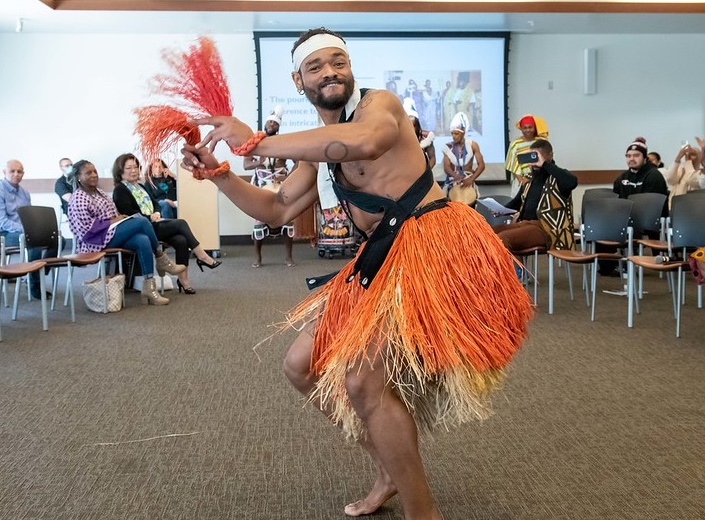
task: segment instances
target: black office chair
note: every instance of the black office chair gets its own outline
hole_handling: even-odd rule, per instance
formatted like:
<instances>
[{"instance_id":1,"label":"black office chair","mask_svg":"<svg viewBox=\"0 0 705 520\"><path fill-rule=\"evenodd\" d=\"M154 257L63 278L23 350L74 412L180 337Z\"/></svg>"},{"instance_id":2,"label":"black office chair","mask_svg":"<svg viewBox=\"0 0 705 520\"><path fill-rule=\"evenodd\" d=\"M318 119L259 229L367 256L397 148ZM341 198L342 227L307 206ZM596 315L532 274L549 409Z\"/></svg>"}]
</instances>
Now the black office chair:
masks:
<instances>
[{"instance_id":1,"label":"black office chair","mask_svg":"<svg viewBox=\"0 0 705 520\"><path fill-rule=\"evenodd\" d=\"M632 226L634 230L634 241L639 247L639 256L643 256L644 247L649 246L653 253L666 252L669 246L665 241L665 219L663 213L667 198L666 194L654 193L639 193L630 195L627 199L634 202L631 219ZM643 267L638 268L638 290L639 300L643 295ZM658 238L648 238L647 234L654 235L658 232ZM661 240L661 247L658 246Z\"/></svg>"},{"instance_id":2,"label":"black office chair","mask_svg":"<svg viewBox=\"0 0 705 520\"><path fill-rule=\"evenodd\" d=\"M586 190L583 194L581 205L581 215L580 222L582 223L584 220L585 208L586 204L593 200L605 198L610 199L614 199L618 198L618 194L613 191L612 188L592 188Z\"/></svg>"},{"instance_id":3,"label":"black office chair","mask_svg":"<svg viewBox=\"0 0 705 520\"><path fill-rule=\"evenodd\" d=\"M21 246L6 246L5 240L5 236L0 236L0 268L10 263L13 256L17 256L21 258ZM7 295L7 279L3 279L0 282L3 302L5 307L9 307ZM28 300L29 298L29 286L27 286L28 294ZM21 240L23 240L22 236Z\"/></svg>"},{"instance_id":4,"label":"black office chair","mask_svg":"<svg viewBox=\"0 0 705 520\"><path fill-rule=\"evenodd\" d=\"M680 337L681 307L684 301L685 283L685 273L691 269L687 261L688 250L701 247L705 244L705 196L686 194L673 197L671 211L671 227L667 230L668 256L672 259L676 253L680 253L682 260L658 263L657 257L651 256L629 256L628 261L628 297L629 301L628 320L628 327L633 327L633 320L634 308L637 303L635 296L634 266L659 272L668 273L672 289L673 308L676 321L676 337ZM702 286L698 286L699 300L699 308L702 304ZM677 280L673 280L673 273L677 273Z\"/></svg>"},{"instance_id":5,"label":"black office chair","mask_svg":"<svg viewBox=\"0 0 705 520\"><path fill-rule=\"evenodd\" d=\"M62 239L59 232L54 208L41 206L26 206L17 209L24 231L24 243L25 249L24 256L26 260L28 249L37 248L61 251L62 247ZM46 263L46 267L55 268L53 276L51 310L55 309L56 292L58 281L58 270L63 267L67 268L66 292L71 308L71 321L75 323L75 308L73 288L72 283L73 267L99 264L100 272L105 294L105 305L106 313L108 308L107 299L107 289L105 285L105 267L103 261L106 252L72 254L41 259Z\"/></svg>"},{"instance_id":6,"label":"black office chair","mask_svg":"<svg viewBox=\"0 0 705 520\"><path fill-rule=\"evenodd\" d=\"M598 260L605 259L621 261L632 254L632 229L630 225L630 216L634 203L628 199L610 198L596 198L586 203L584 221L581 226L581 235L584 250L549 250L549 314L553 314L554 278L554 258L573 264L592 266L590 289L592 293L591 306L591 321L595 320L595 296L597 281ZM600 244L620 247L626 249L626 254L602 252L596 252L596 244Z\"/></svg>"},{"instance_id":7,"label":"black office chair","mask_svg":"<svg viewBox=\"0 0 705 520\"><path fill-rule=\"evenodd\" d=\"M654 193L640 193L630 195L627 199L634 202L631 218L635 241L648 232L658 232L660 237L663 238L663 212L667 198L666 194Z\"/></svg>"}]
</instances>

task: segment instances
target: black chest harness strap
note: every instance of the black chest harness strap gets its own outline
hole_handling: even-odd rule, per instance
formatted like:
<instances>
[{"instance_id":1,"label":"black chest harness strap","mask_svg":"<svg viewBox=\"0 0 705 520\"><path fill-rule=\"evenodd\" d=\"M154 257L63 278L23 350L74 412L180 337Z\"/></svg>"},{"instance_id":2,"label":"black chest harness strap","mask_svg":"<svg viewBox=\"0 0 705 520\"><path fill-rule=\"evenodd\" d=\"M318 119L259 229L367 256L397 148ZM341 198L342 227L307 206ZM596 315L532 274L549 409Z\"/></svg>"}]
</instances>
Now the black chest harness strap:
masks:
<instances>
[{"instance_id":1,"label":"black chest harness strap","mask_svg":"<svg viewBox=\"0 0 705 520\"><path fill-rule=\"evenodd\" d=\"M435 182L431 171L428 167L425 172L418 178L399 200L385 199L384 215L374 231L369 237L362 251L356 260L353 271L346 280L349 284L359 273L359 283L367 289L384 262L400 229L405 221L412 216L417 218L428 211L441 208L447 204L445 199L440 200L416 209ZM338 273L332 273L321 277L307 279L307 284L310 289L321 286L334 277Z\"/></svg>"}]
</instances>

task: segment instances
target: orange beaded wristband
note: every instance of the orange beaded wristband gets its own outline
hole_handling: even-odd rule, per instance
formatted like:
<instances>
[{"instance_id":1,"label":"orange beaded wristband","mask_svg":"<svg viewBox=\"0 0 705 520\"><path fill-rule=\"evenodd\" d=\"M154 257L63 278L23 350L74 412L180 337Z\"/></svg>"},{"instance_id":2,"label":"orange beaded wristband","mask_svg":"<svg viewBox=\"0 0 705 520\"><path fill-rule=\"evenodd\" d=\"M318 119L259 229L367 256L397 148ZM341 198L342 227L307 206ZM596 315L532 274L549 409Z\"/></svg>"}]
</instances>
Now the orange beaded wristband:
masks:
<instances>
[{"instance_id":1,"label":"orange beaded wristband","mask_svg":"<svg viewBox=\"0 0 705 520\"><path fill-rule=\"evenodd\" d=\"M231 151L235 154L241 156L247 156L251 154L251 153L267 135L264 131L257 131L250 139L240 146L235 148L231 148Z\"/></svg>"}]
</instances>

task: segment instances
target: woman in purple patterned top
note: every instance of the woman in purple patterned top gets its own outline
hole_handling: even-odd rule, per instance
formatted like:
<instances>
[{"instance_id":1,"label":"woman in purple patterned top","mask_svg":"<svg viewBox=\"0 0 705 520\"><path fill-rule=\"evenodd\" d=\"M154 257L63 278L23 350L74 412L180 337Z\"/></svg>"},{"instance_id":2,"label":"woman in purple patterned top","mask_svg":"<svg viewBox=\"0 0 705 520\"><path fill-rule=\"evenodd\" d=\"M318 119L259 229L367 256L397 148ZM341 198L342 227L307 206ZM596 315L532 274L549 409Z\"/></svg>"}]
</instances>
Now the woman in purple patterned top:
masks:
<instances>
[{"instance_id":1,"label":"woman in purple patterned top","mask_svg":"<svg viewBox=\"0 0 705 520\"><path fill-rule=\"evenodd\" d=\"M169 300L160 295L156 288L154 277L155 257L157 271L161 277L167 272L176 276L186 267L174 264L161 250L156 236L149 220L140 216L128 217L119 214L111 198L97 186L99 179L95 166L87 160L81 160L74 164L70 175L75 176L78 188L71 197L68 210L69 224L75 240L77 252L85 252L100 251L106 248L123 248L135 250L144 279L142 297L148 304L163 305L169 304Z\"/></svg>"}]
</instances>

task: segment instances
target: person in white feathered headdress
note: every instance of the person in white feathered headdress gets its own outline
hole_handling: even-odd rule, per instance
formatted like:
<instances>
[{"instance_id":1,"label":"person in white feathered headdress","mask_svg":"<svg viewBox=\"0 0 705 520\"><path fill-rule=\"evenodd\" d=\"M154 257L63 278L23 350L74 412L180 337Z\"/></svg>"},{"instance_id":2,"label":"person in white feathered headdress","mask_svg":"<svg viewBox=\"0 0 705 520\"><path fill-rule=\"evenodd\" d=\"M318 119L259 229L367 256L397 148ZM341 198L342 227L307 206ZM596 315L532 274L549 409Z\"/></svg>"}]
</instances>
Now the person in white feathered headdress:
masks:
<instances>
[{"instance_id":1,"label":"person in white feathered headdress","mask_svg":"<svg viewBox=\"0 0 705 520\"><path fill-rule=\"evenodd\" d=\"M243 169L248 170L255 170L251 180L252 184L261 188L277 191L288 174L287 159L282 158L259 156L244 156L243 161ZM256 258L251 267L259 268L262 264L262 247L264 239L268 236L283 236L286 250L286 264L291 267L296 265L292 257L293 246L294 226L292 222L280 227L273 228L261 221L255 220L252 234L256 253ZM265 120L263 131L270 137L278 134L282 120L284 109L281 105L276 105Z\"/></svg>"},{"instance_id":2,"label":"person in white feathered headdress","mask_svg":"<svg viewBox=\"0 0 705 520\"><path fill-rule=\"evenodd\" d=\"M419 116L412 98L407 97L403 101L404 108L413 126L420 145L428 160L429 168L433 168L436 164L435 148L433 144L435 137L434 132L422 130L420 123Z\"/></svg>"},{"instance_id":3,"label":"person in white feathered headdress","mask_svg":"<svg viewBox=\"0 0 705 520\"><path fill-rule=\"evenodd\" d=\"M443 166L446 177L444 185L444 190L447 196L454 185L466 187L475 186L475 182L485 169L485 163L478 144L472 140L466 137L466 130L470 127L467 115L462 112L457 112L453 118L450 125L452 141L444 145Z\"/></svg>"}]
</instances>

